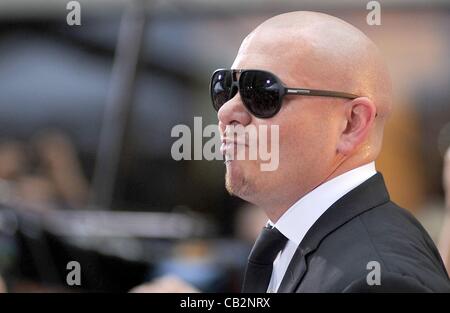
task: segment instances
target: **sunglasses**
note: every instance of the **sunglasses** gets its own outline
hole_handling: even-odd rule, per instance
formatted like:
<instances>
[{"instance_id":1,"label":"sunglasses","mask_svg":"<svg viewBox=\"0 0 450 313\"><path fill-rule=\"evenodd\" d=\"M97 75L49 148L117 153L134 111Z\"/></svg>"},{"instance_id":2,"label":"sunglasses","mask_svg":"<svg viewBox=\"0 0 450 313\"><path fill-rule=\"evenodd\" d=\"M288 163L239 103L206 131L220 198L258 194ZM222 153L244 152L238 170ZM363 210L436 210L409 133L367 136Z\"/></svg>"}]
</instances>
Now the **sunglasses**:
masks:
<instances>
[{"instance_id":1,"label":"sunglasses","mask_svg":"<svg viewBox=\"0 0 450 313\"><path fill-rule=\"evenodd\" d=\"M219 69L214 72L211 78L210 87L210 93L214 109L218 111L224 104L235 96L239 92L243 103L248 111L255 116L259 118L270 118L277 114L280 110L282 105L283 97L287 95L319 96L352 99L359 97L353 94L342 92L301 88L286 87L277 76L269 72L261 70L241 70ZM238 79L236 74L240 74Z\"/></svg>"}]
</instances>

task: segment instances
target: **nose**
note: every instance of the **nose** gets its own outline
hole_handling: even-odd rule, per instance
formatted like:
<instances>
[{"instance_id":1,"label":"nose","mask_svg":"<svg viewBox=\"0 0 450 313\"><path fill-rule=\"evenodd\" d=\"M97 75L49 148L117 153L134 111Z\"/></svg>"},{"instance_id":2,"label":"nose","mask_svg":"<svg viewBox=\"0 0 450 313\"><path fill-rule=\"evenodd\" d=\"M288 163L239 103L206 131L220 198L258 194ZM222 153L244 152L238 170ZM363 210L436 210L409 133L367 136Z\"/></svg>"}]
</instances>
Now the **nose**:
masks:
<instances>
[{"instance_id":1,"label":"nose","mask_svg":"<svg viewBox=\"0 0 450 313\"><path fill-rule=\"evenodd\" d=\"M221 106L218 112L219 127L223 135L226 125L239 124L245 127L251 122L252 118L250 114L246 109L240 97L238 92L234 97Z\"/></svg>"}]
</instances>

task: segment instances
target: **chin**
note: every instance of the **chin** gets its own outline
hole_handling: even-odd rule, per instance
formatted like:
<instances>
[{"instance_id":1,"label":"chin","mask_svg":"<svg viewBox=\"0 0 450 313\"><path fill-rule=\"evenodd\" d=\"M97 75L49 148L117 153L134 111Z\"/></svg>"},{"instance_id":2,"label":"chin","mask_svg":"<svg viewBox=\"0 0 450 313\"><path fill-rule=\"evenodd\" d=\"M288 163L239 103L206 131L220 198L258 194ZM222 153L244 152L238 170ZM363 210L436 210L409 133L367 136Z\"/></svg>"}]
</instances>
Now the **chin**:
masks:
<instances>
[{"instance_id":1,"label":"chin","mask_svg":"<svg viewBox=\"0 0 450 313\"><path fill-rule=\"evenodd\" d=\"M225 180L226 188L230 195L236 196L245 200L249 201L249 196L253 194L250 181L245 172L243 165L240 161L230 161L226 163L226 171Z\"/></svg>"}]
</instances>

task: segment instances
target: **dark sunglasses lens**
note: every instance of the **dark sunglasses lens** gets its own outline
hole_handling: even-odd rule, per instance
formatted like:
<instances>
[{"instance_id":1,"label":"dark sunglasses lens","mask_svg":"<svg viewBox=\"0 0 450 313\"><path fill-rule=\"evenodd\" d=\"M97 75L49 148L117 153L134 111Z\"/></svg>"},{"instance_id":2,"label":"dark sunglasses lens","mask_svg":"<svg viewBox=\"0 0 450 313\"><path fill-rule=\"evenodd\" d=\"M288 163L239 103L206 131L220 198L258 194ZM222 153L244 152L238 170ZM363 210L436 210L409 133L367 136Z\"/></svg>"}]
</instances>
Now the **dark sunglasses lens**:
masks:
<instances>
[{"instance_id":1,"label":"dark sunglasses lens","mask_svg":"<svg viewBox=\"0 0 450 313\"><path fill-rule=\"evenodd\" d=\"M264 118L269 118L276 114L279 110L281 93L280 91L282 87L279 83L275 76L269 73L261 71L250 71L242 72L240 79L240 94L243 101L249 111L257 117Z\"/></svg>"},{"instance_id":2,"label":"dark sunglasses lens","mask_svg":"<svg viewBox=\"0 0 450 313\"><path fill-rule=\"evenodd\" d=\"M223 70L214 73L211 79L210 90L213 106L217 112L223 104L229 100L232 96L231 92L232 82L232 75L231 71Z\"/></svg>"}]
</instances>

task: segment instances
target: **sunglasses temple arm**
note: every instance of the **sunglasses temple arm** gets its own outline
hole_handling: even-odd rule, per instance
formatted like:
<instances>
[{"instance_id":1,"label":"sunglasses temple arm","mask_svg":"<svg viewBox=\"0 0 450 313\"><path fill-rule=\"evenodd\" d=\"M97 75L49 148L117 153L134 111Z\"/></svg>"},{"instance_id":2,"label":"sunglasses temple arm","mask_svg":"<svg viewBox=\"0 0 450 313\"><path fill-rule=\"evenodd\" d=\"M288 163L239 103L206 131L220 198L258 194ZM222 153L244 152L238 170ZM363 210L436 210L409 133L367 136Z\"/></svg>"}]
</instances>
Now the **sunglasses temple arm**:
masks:
<instances>
[{"instance_id":1,"label":"sunglasses temple arm","mask_svg":"<svg viewBox=\"0 0 450 313\"><path fill-rule=\"evenodd\" d=\"M336 97L341 98L354 99L360 97L358 96L353 94L342 92L341 92L322 90L306 89L298 88L285 88L285 94L299 95L314 96ZM376 113L375 117L378 117L378 113Z\"/></svg>"},{"instance_id":2,"label":"sunglasses temple arm","mask_svg":"<svg viewBox=\"0 0 450 313\"><path fill-rule=\"evenodd\" d=\"M321 90L310 89L298 88L286 88L285 90L285 94L298 95L313 96L317 96L334 97L343 98L354 99L358 97L359 96L349 93L335 91Z\"/></svg>"}]
</instances>

